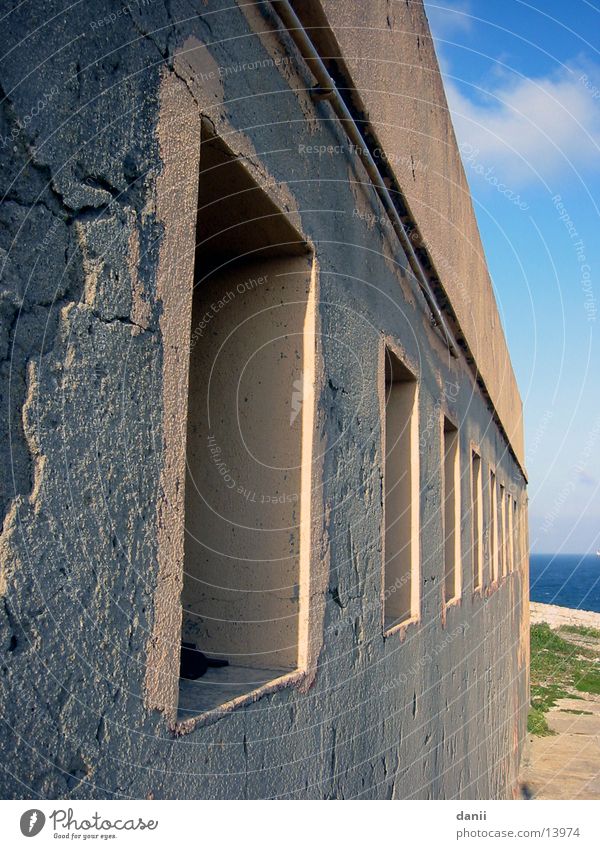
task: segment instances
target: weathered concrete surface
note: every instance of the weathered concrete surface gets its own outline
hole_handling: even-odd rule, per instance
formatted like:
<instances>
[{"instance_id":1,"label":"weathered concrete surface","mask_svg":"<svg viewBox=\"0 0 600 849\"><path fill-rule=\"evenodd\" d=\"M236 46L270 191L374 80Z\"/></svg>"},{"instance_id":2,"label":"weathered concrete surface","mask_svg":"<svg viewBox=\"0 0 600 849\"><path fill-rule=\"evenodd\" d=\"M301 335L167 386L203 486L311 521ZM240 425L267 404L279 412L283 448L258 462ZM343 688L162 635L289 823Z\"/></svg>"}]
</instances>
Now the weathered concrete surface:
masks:
<instances>
[{"instance_id":1,"label":"weathered concrete surface","mask_svg":"<svg viewBox=\"0 0 600 849\"><path fill-rule=\"evenodd\" d=\"M264 3L251 14L225 2L92 2L74 8L60 0L15 5L4 22L0 67L2 147L12 155L0 171L2 206L2 420L9 423L2 446L3 517L0 592L2 795L6 797L138 798L493 798L510 796L515 789L527 709L527 572L524 480L464 362L449 360L405 271L406 264L352 154L316 154L298 145L344 146L346 139L325 102L313 104L305 91L313 81ZM173 680L161 677L166 662L176 663L183 528L172 505L180 496L182 409L174 409L171 394L187 369L186 354L168 347L185 336L185 300L193 284L186 269L186 228L173 232L168 210L188 211L194 151L173 180L164 142L165 87L179 94L183 139L202 113L314 246L319 270L318 339L323 375L316 401L312 535L314 560L326 568L311 585L312 675L184 734L173 725ZM422 619L401 635L384 640L382 625L382 461L377 368L382 336L393 337L419 373ZM440 425L443 410L460 423L461 451L468 457L472 443L516 496L522 515L517 569L492 588L486 545L485 592L472 594L469 512L462 514L463 593L459 604L443 609ZM473 318L481 338L491 327L482 309ZM467 471L461 476L461 498L470 503ZM208 52L219 75L202 74ZM282 68L272 60L276 48L289 60ZM476 292L477 275L464 275Z\"/></svg>"},{"instance_id":2,"label":"weathered concrete surface","mask_svg":"<svg viewBox=\"0 0 600 849\"><path fill-rule=\"evenodd\" d=\"M554 707L547 714L548 726L555 735L542 737L530 735L523 766L522 781L528 792L534 799L600 799L600 697L582 692L582 699L559 699Z\"/></svg>"},{"instance_id":3,"label":"weathered concrete surface","mask_svg":"<svg viewBox=\"0 0 600 849\"><path fill-rule=\"evenodd\" d=\"M177 668L180 648L178 633L181 627L180 596L183 584L184 541L179 530L185 517L182 494L185 480L185 458L192 291L188 281L193 275L195 238L201 131L201 122L191 94L185 84L172 73L163 74L159 98L159 117L156 130L162 166L156 182L156 217L163 230L156 273L156 299L162 306L159 322L162 344L162 395L164 456L160 474L156 511L158 572L152 633L148 643L148 659L145 681L148 705L161 710L174 721L177 684L172 675L165 672Z\"/></svg>"}]
</instances>

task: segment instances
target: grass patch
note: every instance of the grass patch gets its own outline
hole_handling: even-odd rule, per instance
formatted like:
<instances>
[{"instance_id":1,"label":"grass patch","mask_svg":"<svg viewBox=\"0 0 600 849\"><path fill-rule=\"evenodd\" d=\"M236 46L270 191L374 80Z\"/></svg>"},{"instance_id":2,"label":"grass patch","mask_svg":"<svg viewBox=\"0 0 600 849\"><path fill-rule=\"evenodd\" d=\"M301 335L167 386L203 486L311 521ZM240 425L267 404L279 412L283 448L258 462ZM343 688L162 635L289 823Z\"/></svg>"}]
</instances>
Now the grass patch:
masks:
<instances>
[{"instance_id":1,"label":"grass patch","mask_svg":"<svg viewBox=\"0 0 600 849\"><path fill-rule=\"evenodd\" d=\"M600 639L600 630L592 627L585 626L563 625L558 629L562 632L574 634L579 636Z\"/></svg>"},{"instance_id":2,"label":"grass patch","mask_svg":"<svg viewBox=\"0 0 600 849\"><path fill-rule=\"evenodd\" d=\"M531 626L531 706L528 722L528 731L539 736L551 733L544 715L560 698L575 697L574 691L593 693L600 693L600 665L596 660L597 652L587 648L575 645L543 623Z\"/></svg>"},{"instance_id":3,"label":"grass patch","mask_svg":"<svg viewBox=\"0 0 600 849\"><path fill-rule=\"evenodd\" d=\"M544 713L541 709L532 707L529 712L527 725L528 733L538 736L547 736L555 734L549 727Z\"/></svg>"},{"instance_id":4,"label":"grass patch","mask_svg":"<svg viewBox=\"0 0 600 849\"><path fill-rule=\"evenodd\" d=\"M576 685L576 689L581 692L586 692L594 694L600 694L600 669L592 669L587 672L582 678L577 681Z\"/></svg>"},{"instance_id":5,"label":"grass patch","mask_svg":"<svg viewBox=\"0 0 600 849\"><path fill-rule=\"evenodd\" d=\"M538 684L535 685L531 684L531 703L532 707L539 709L545 712L556 705L557 700L563 698L567 698L571 695L569 691L558 685L543 686Z\"/></svg>"}]
</instances>

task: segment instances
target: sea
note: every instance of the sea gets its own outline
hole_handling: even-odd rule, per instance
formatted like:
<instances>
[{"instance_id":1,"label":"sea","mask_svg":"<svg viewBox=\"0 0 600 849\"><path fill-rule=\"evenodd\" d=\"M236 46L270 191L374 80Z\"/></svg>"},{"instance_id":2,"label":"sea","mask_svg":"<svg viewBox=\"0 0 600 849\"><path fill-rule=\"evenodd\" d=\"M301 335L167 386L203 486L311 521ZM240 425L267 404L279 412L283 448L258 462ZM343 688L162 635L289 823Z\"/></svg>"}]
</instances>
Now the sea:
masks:
<instances>
[{"instance_id":1,"label":"sea","mask_svg":"<svg viewBox=\"0 0 600 849\"><path fill-rule=\"evenodd\" d=\"M531 601L596 612L600 612L600 556L586 554L530 554L530 597Z\"/></svg>"}]
</instances>

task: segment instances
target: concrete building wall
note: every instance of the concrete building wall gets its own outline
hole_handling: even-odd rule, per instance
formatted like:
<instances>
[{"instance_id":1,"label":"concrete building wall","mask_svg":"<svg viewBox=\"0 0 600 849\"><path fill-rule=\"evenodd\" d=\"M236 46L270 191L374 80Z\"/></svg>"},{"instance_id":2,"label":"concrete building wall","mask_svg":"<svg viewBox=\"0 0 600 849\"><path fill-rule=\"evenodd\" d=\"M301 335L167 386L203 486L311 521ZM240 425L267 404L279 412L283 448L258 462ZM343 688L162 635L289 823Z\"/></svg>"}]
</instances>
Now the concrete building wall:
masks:
<instances>
[{"instance_id":1,"label":"concrete building wall","mask_svg":"<svg viewBox=\"0 0 600 849\"><path fill-rule=\"evenodd\" d=\"M0 65L2 142L12 158L2 173L2 401L8 429L2 447L3 514L0 591L2 796L78 798L505 798L514 791L527 714L528 657L525 479L464 359L453 360L430 323L395 236L329 105L307 94L313 80L267 4L224 3L92 3L73 11L57 0L14 8L6 35L11 46L23 40L37 67L27 76L17 53L3 50ZM311 347L315 415L303 415L302 493L311 493L302 529L311 557L300 569L299 672L241 702L177 723L177 668L182 617L188 376L203 121L221 139L313 254L314 338ZM419 431L420 611L419 620L383 636L384 457L382 450L385 386L383 347L388 339L418 382ZM483 461L483 588L473 593L470 509L461 511L461 595L444 605L442 428L444 414L459 426L461 505L471 505L470 453L475 446ZM491 582L489 469L517 503L515 569ZM473 317L475 332L502 348L501 330L483 307ZM518 457L521 426L516 396L500 413ZM289 412L294 382L278 399L277 420ZM438 223L440 256L452 240ZM414 33L425 27L422 8L417 14ZM486 379L501 381L488 361ZM455 191L446 180L438 196Z\"/></svg>"}]
</instances>

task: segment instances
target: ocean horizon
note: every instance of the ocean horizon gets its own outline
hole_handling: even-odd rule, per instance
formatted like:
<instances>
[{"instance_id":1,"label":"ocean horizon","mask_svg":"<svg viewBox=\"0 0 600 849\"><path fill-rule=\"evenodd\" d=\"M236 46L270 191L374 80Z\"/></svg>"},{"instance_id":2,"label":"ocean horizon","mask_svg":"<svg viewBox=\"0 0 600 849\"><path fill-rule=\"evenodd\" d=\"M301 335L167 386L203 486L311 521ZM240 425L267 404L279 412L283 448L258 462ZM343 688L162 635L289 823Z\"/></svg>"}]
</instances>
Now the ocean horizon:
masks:
<instances>
[{"instance_id":1,"label":"ocean horizon","mask_svg":"<svg viewBox=\"0 0 600 849\"><path fill-rule=\"evenodd\" d=\"M556 605L569 608L600 612L600 558L594 554L530 554L530 601Z\"/></svg>"}]
</instances>

